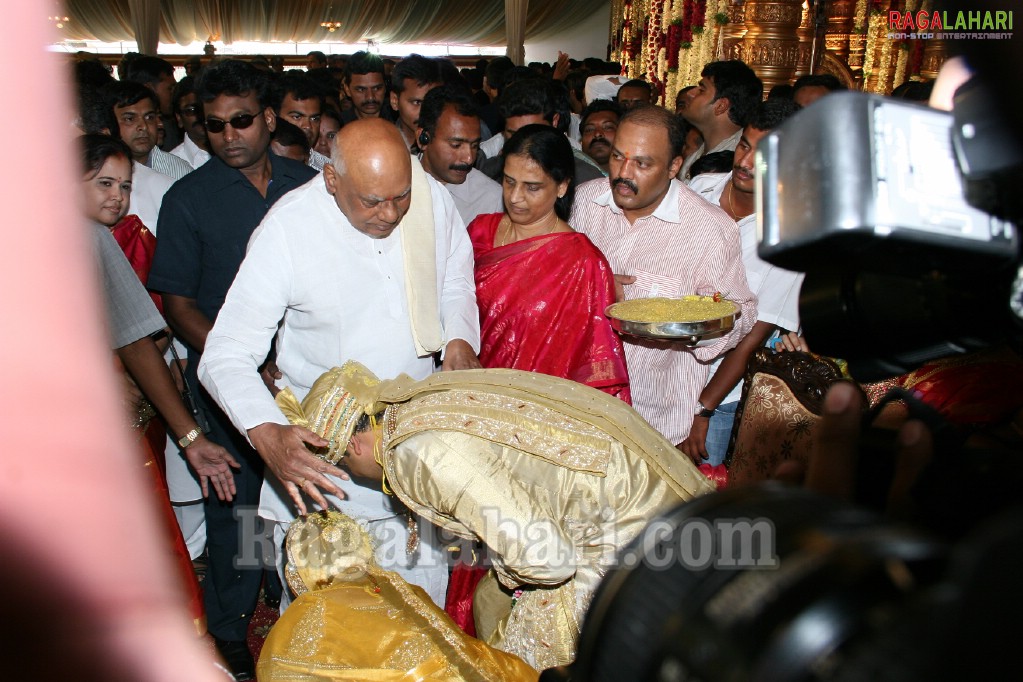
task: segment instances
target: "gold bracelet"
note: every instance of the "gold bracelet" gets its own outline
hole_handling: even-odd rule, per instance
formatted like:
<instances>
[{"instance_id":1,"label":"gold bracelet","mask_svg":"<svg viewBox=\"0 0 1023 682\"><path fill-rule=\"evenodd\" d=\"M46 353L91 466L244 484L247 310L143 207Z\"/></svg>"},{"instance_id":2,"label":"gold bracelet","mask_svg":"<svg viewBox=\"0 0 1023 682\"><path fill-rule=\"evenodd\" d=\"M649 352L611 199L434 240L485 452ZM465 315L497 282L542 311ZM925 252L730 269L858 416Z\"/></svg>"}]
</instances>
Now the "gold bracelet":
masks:
<instances>
[{"instance_id":1,"label":"gold bracelet","mask_svg":"<svg viewBox=\"0 0 1023 682\"><path fill-rule=\"evenodd\" d=\"M200 427L196 427L180 438L177 442L178 446L182 449L185 449L198 439L203 433Z\"/></svg>"}]
</instances>

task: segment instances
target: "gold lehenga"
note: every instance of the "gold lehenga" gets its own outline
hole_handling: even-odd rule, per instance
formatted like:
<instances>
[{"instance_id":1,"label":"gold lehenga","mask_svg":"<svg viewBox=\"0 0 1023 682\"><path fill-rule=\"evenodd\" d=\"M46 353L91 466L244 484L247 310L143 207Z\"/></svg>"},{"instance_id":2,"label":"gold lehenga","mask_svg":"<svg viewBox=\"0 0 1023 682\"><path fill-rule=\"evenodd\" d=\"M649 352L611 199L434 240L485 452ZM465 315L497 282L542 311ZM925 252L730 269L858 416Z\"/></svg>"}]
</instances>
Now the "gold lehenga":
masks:
<instances>
[{"instance_id":1,"label":"gold lehenga","mask_svg":"<svg viewBox=\"0 0 1023 682\"><path fill-rule=\"evenodd\" d=\"M421 588L409 584L395 573L380 569L373 561L369 536L354 520L335 510L302 517L292 524L287 537L288 583L299 595L270 631L261 653L257 669L259 681L356 681L411 680L534 681L538 673L523 661L464 634Z\"/></svg>"}]
</instances>

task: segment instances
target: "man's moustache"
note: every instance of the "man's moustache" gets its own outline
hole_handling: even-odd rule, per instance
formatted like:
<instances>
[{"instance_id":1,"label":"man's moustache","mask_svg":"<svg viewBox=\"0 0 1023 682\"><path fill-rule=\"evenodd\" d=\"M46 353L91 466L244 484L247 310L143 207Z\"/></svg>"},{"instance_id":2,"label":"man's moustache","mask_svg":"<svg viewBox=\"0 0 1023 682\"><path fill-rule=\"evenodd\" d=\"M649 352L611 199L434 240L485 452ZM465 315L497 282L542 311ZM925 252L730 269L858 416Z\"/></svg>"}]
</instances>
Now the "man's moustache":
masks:
<instances>
[{"instance_id":1,"label":"man's moustache","mask_svg":"<svg viewBox=\"0 0 1023 682\"><path fill-rule=\"evenodd\" d=\"M619 185L622 185L630 189L633 193L638 193L638 188L636 184L632 181L627 179L621 178L615 178L611 183L612 188L613 188Z\"/></svg>"},{"instance_id":2,"label":"man's moustache","mask_svg":"<svg viewBox=\"0 0 1023 682\"><path fill-rule=\"evenodd\" d=\"M450 170L456 171L460 171L469 172L472 168L472 166L468 164L453 164L449 166Z\"/></svg>"}]
</instances>

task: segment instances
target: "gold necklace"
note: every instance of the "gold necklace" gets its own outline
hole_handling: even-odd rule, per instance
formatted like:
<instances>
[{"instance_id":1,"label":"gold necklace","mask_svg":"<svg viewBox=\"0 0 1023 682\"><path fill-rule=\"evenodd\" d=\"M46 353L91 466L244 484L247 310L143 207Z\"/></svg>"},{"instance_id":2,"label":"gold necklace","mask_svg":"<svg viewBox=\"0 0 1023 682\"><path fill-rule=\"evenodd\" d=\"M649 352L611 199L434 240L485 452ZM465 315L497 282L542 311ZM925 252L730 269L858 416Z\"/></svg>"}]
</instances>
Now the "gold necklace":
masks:
<instances>
[{"instance_id":1,"label":"gold necklace","mask_svg":"<svg viewBox=\"0 0 1023 682\"><path fill-rule=\"evenodd\" d=\"M736 222L752 214L751 212L740 217L734 209L733 201L734 187L730 181L727 186L728 196L728 207L732 217Z\"/></svg>"},{"instance_id":2,"label":"gold necklace","mask_svg":"<svg viewBox=\"0 0 1023 682\"><path fill-rule=\"evenodd\" d=\"M519 236L516 228L509 217L506 214L502 221L507 220L507 228L504 237L498 245L500 247L522 240L523 238ZM554 232L557 228L561 221L559 216L552 210L552 214L555 219L553 225L545 231L541 233L531 236L545 236ZM513 235L516 239L510 239ZM500 225L499 230L500 233Z\"/></svg>"}]
</instances>

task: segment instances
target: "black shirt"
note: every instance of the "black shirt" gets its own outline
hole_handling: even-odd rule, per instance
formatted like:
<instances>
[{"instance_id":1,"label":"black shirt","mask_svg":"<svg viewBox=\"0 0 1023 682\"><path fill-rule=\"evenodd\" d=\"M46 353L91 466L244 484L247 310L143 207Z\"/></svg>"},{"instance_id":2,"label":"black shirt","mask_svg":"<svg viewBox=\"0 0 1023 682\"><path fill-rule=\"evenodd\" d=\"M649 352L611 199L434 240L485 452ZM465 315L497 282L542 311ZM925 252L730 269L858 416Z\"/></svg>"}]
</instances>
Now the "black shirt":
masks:
<instances>
[{"instance_id":1,"label":"black shirt","mask_svg":"<svg viewBox=\"0 0 1023 682\"><path fill-rule=\"evenodd\" d=\"M265 199L245 176L216 157L175 183L164 196L158 220L157 245L147 287L153 290L194 299L200 311L214 322L244 257L250 236L273 204L288 192L302 185L318 174L315 170L303 164L269 153L272 172Z\"/></svg>"}]
</instances>

